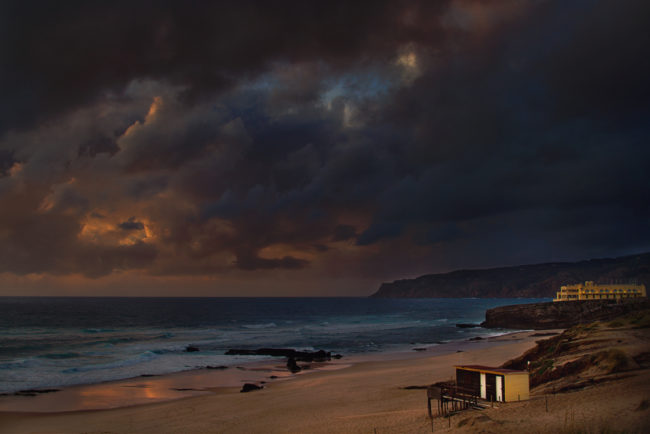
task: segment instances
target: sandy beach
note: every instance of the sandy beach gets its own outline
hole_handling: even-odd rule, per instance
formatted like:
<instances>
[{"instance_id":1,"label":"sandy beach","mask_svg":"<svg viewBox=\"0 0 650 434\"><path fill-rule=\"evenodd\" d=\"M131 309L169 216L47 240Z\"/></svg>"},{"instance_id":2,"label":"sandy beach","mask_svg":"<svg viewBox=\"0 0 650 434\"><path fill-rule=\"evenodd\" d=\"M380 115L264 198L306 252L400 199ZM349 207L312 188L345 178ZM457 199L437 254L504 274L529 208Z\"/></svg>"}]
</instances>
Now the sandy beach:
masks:
<instances>
[{"instance_id":1,"label":"sandy beach","mask_svg":"<svg viewBox=\"0 0 650 434\"><path fill-rule=\"evenodd\" d=\"M453 365L477 363L497 365L522 353L533 345L536 339L531 332L522 332L488 339L484 342L460 343L463 349L447 354L433 356L426 351L393 355L392 360L368 359L351 363L344 360L340 366L299 375L289 381L269 381L263 390L243 394L237 386L213 388L196 396L148 405L132 405L128 407L93 411L71 411L55 413L23 412L0 412L0 431L9 433L30 432L309 432L430 432L430 423L427 417L425 391L420 389L404 389L409 386L419 386L453 378ZM20 403L29 405L29 399L46 399L63 402L70 397L63 392L57 392L41 397L23 397ZM195 387L204 370L179 377L191 388ZM73 388L73 395L92 395L93 386ZM105 390L123 390L124 382L115 382L100 386ZM139 392L160 393L161 387L153 390L149 388L131 389ZM458 343L447 348L459 348ZM258 381L262 378L258 375L253 379ZM439 352L444 346L436 347Z\"/></svg>"},{"instance_id":2,"label":"sandy beach","mask_svg":"<svg viewBox=\"0 0 650 434\"><path fill-rule=\"evenodd\" d=\"M240 394L239 387L208 388L198 396L151 404L101 410L71 411L55 413L23 412L0 412L0 432L13 433L253 433L404 433L431 432L432 424L427 415L425 390L408 386L422 386L452 378L456 364L481 364L495 366L520 355L534 346L536 341L544 338L533 332L521 332L488 339L473 348L465 341L465 349L443 354L409 353L387 360L370 359L301 374L287 381L280 379L266 383L263 390ZM555 394L532 394L530 401L502 403L482 411L468 410L448 418L434 418L433 425L434 432L520 432L522 425L530 432L597 432L608 431L644 432L648 426L648 407L650 374L646 368L631 375L621 375L619 379L569 393ZM200 371L178 377L185 382L192 376L194 385L200 377ZM116 391L125 382L113 382L102 386ZM65 397L62 392L50 394L51 398ZM84 386L75 391L91 390L92 386Z\"/></svg>"}]
</instances>

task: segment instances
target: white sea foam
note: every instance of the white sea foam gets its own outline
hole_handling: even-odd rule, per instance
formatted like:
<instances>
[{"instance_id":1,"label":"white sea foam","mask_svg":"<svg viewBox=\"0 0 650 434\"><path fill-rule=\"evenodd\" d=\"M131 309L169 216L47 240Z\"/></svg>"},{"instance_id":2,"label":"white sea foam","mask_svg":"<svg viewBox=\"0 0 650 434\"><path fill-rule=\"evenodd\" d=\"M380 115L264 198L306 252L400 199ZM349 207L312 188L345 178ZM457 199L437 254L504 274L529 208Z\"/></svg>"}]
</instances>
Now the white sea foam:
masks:
<instances>
[{"instance_id":1,"label":"white sea foam","mask_svg":"<svg viewBox=\"0 0 650 434\"><path fill-rule=\"evenodd\" d=\"M271 323L259 324L252 324L242 325L243 328L250 329L260 329L273 328L277 327L277 324L273 322L269 322Z\"/></svg>"},{"instance_id":2,"label":"white sea foam","mask_svg":"<svg viewBox=\"0 0 650 434\"><path fill-rule=\"evenodd\" d=\"M455 327L456 322L479 322L486 308L512 303L507 300L471 300L293 299L272 300L264 299L238 300L202 299L177 302L173 300L140 300L135 306L131 299L107 299L99 303L94 299L67 299L23 302L18 308L9 301L0 299L0 393L36 388L65 386L74 384L99 382L150 374L165 374L204 366L233 365L258 360L264 356L224 356L228 348L292 348L303 351L325 350L344 354L362 354L366 352L390 351L412 345L431 346L439 342L476 336L494 336L506 333L477 329L462 330ZM50 314L58 306L62 311L79 312L78 316L56 317ZM185 352L188 346L198 347L199 352Z\"/></svg>"}]
</instances>

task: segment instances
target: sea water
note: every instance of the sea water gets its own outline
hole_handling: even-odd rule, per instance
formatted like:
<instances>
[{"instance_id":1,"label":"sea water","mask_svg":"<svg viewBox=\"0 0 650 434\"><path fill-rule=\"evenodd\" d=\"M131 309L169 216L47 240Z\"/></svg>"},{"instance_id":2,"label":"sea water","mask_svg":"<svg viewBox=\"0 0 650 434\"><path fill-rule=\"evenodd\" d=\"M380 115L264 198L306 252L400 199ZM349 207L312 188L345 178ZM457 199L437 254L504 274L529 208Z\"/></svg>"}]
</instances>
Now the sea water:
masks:
<instances>
[{"instance_id":1,"label":"sea water","mask_svg":"<svg viewBox=\"0 0 650 434\"><path fill-rule=\"evenodd\" d=\"M262 356L231 356L223 354L229 349L288 348L303 350L324 350L345 355L406 350L421 346L431 346L446 342L500 333L494 330L455 327L457 323L481 323L486 309L502 305L541 302L549 299L392 299L370 298L89 298L51 297L0 297L0 394L23 390L93 383L149 375L163 374L211 366L230 366L261 360ZM186 352L188 346L195 346L200 351Z\"/></svg>"}]
</instances>

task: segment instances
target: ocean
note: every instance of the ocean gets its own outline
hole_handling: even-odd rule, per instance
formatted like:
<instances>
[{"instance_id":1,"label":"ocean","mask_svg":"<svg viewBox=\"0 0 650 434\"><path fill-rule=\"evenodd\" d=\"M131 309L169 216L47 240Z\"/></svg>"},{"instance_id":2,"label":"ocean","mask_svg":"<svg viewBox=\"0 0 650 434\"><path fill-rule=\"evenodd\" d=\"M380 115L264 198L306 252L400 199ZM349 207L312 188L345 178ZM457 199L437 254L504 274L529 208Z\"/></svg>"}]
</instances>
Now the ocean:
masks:
<instances>
[{"instance_id":1,"label":"ocean","mask_svg":"<svg viewBox=\"0 0 650 434\"><path fill-rule=\"evenodd\" d=\"M223 354L229 349L288 348L303 350L324 350L345 355L399 351L479 336L494 335L505 331L455 327L457 323L478 323L483 321L486 309L502 305L549 301L549 299L385 299L367 298L89 298L53 297L0 297L0 393L94 383L150 375L163 374L220 365L230 366L262 360L265 356L232 356ZM188 346L198 347L198 352L186 352Z\"/></svg>"}]
</instances>

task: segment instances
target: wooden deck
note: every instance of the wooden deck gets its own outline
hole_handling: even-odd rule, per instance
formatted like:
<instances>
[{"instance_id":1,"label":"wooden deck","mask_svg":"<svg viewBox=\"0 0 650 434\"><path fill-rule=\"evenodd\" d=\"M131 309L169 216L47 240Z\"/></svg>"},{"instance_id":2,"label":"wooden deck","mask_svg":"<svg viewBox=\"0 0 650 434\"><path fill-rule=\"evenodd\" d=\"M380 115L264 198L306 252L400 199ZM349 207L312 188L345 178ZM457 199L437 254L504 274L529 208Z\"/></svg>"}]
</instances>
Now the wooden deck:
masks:
<instances>
[{"instance_id":1,"label":"wooden deck","mask_svg":"<svg viewBox=\"0 0 650 434\"><path fill-rule=\"evenodd\" d=\"M433 419L431 400L437 400L437 416L441 417L448 416L454 413L470 408L482 409L487 406L479 402L480 397L474 394L470 390L454 385L449 385L445 386L432 386L427 389L427 404L429 417Z\"/></svg>"}]
</instances>

